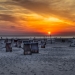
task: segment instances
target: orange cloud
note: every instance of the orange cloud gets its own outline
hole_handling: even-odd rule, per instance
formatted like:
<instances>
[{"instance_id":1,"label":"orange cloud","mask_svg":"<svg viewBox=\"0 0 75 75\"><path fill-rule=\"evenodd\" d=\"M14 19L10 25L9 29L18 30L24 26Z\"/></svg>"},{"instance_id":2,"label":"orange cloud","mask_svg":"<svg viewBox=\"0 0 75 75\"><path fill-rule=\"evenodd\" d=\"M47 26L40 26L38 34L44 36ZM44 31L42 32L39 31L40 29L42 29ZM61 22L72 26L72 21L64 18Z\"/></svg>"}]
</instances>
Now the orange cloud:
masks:
<instances>
[{"instance_id":1,"label":"orange cloud","mask_svg":"<svg viewBox=\"0 0 75 75\"><path fill-rule=\"evenodd\" d=\"M59 35L60 32L62 34L60 35L65 34L69 34L67 33L73 34L71 33L75 32L75 25L74 27L75 23L75 11L73 10L75 7L72 6L75 6L74 4L74 0L60 0L62 1L55 0L49 1L51 0L2 0L4 1L0 3L0 32L2 29L5 34L9 32L17 35L17 34L21 34L26 35L26 34L33 35L48 35L47 33L50 31L52 35L57 35L55 34Z\"/></svg>"}]
</instances>

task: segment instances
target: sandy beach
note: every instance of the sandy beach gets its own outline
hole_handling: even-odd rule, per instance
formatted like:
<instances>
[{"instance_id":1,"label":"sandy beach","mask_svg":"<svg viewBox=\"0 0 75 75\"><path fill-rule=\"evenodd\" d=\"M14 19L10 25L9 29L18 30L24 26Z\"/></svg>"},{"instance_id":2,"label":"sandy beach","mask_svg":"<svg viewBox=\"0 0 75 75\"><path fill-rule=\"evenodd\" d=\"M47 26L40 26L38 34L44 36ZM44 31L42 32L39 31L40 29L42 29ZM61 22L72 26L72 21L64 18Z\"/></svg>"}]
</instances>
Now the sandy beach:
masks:
<instances>
[{"instance_id":1,"label":"sandy beach","mask_svg":"<svg viewBox=\"0 0 75 75\"><path fill-rule=\"evenodd\" d=\"M75 73L75 47L69 47L70 44L68 43L55 43L53 44L47 44L45 48L41 48L40 44L39 47L39 53L37 54L27 55L23 55L23 50L22 48L18 48L14 47L12 48L12 52L6 52L6 50L3 46L3 45L1 46L0 44L0 75L74 75Z\"/></svg>"}]
</instances>

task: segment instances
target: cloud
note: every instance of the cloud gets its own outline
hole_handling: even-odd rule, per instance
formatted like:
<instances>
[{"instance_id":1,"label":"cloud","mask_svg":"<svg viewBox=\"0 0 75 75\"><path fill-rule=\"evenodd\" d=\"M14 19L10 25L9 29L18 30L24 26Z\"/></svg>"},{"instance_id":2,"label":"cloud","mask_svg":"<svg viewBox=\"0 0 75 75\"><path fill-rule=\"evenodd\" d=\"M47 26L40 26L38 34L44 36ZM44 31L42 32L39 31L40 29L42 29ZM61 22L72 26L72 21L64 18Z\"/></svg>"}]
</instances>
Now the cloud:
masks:
<instances>
[{"instance_id":1,"label":"cloud","mask_svg":"<svg viewBox=\"0 0 75 75\"><path fill-rule=\"evenodd\" d=\"M21 16L17 16L5 14L0 14L0 21L7 21L20 25L22 24L22 21L26 22L25 21L26 19L24 17L24 20Z\"/></svg>"},{"instance_id":2,"label":"cloud","mask_svg":"<svg viewBox=\"0 0 75 75\"><path fill-rule=\"evenodd\" d=\"M18 3L15 4L23 7L35 12L42 13L46 11L44 10L49 11L48 8L49 10L48 4L40 2L31 1L27 0L21 0L23 1L19 0L12 0ZM47 8L46 9L46 7L47 7Z\"/></svg>"},{"instance_id":3,"label":"cloud","mask_svg":"<svg viewBox=\"0 0 75 75\"><path fill-rule=\"evenodd\" d=\"M4 14L0 14L0 20L5 21L15 22L16 18L11 15Z\"/></svg>"},{"instance_id":4,"label":"cloud","mask_svg":"<svg viewBox=\"0 0 75 75\"><path fill-rule=\"evenodd\" d=\"M0 2L0 21L2 21L3 21L3 26L4 24L3 28L6 27L5 29L7 28L6 32L9 28L11 30L9 31L14 31L15 34L15 32L18 33L19 31L20 35L23 31L26 35L26 33L30 35L30 34L36 35L40 34L40 35L44 34L40 32L46 32L47 30L51 30L56 32L58 29L59 31L57 32L60 32L63 34L61 35L65 34L63 33L68 34L69 32L66 31L71 31L73 29L75 29L74 25L75 23L75 9L74 11L75 7L75 0L3 0L3 2ZM62 23L50 22L50 20L48 21L45 20L45 18L50 19L48 18L53 17L63 21ZM65 32L62 32L60 31L64 31L62 30L65 29ZM1 22L0 22L0 26L1 26ZM71 33L74 32L75 32L75 31L73 31ZM71 21L73 22L68 22ZM8 25L5 24L7 23ZM15 28L14 30L12 29ZM35 33L33 32L36 31Z\"/></svg>"},{"instance_id":5,"label":"cloud","mask_svg":"<svg viewBox=\"0 0 75 75\"><path fill-rule=\"evenodd\" d=\"M16 5L21 6L24 8L26 8L39 14L46 16L51 16L51 15L64 18L65 19L72 20L70 21L75 21L75 9L74 11L75 7L75 0L13 0L14 3L16 3Z\"/></svg>"},{"instance_id":6,"label":"cloud","mask_svg":"<svg viewBox=\"0 0 75 75\"><path fill-rule=\"evenodd\" d=\"M9 9L10 10L12 10L8 12L10 13L14 13L12 14L19 13L26 13L24 14L31 13L26 10L28 10L32 11L36 13L44 16L47 17L53 16L67 20L71 20L71 21L75 22L75 9L74 11L75 7L75 0L9 0L11 1L7 0L6 1L5 5L4 3L5 8ZM9 11L8 10L7 11L3 11L5 12Z\"/></svg>"},{"instance_id":7,"label":"cloud","mask_svg":"<svg viewBox=\"0 0 75 75\"><path fill-rule=\"evenodd\" d=\"M10 26L11 29L12 27L12 29L17 27L15 26Z\"/></svg>"},{"instance_id":8,"label":"cloud","mask_svg":"<svg viewBox=\"0 0 75 75\"><path fill-rule=\"evenodd\" d=\"M6 2L8 0L0 0L0 2Z\"/></svg>"},{"instance_id":9,"label":"cloud","mask_svg":"<svg viewBox=\"0 0 75 75\"><path fill-rule=\"evenodd\" d=\"M69 32L65 31L60 32L62 31L59 32L55 35L64 36L75 36L75 31L67 31Z\"/></svg>"}]
</instances>

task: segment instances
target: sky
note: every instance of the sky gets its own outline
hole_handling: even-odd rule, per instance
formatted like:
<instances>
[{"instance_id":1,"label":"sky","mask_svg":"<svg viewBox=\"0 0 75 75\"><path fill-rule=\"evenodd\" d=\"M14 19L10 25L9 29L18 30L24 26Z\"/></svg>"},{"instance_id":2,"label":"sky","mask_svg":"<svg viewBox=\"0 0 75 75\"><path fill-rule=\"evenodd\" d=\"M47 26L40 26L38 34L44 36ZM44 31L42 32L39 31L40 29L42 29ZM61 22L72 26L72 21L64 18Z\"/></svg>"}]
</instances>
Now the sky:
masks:
<instances>
[{"instance_id":1,"label":"sky","mask_svg":"<svg viewBox=\"0 0 75 75\"><path fill-rule=\"evenodd\" d=\"M35 36L44 35L48 35L48 32L51 32L51 35L68 36L74 36L75 34L75 0L0 0L0 35L20 35L33 36L37 35Z\"/></svg>"}]
</instances>

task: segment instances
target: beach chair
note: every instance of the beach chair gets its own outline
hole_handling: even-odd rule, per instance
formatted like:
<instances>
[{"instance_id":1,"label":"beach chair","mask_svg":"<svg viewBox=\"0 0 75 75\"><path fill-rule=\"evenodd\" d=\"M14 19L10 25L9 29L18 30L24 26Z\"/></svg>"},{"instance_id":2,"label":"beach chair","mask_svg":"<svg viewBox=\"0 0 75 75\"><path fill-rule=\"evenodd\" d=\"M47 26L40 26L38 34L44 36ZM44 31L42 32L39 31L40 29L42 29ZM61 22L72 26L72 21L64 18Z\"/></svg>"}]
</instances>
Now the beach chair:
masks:
<instances>
[{"instance_id":1,"label":"beach chair","mask_svg":"<svg viewBox=\"0 0 75 75\"><path fill-rule=\"evenodd\" d=\"M22 41L20 39L17 43L18 47L21 48Z\"/></svg>"},{"instance_id":2,"label":"beach chair","mask_svg":"<svg viewBox=\"0 0 75 75\"><path fill-rule=\"evenodd\" d=\"M33 40L29 40L30 43L33 43Z\"/></svg>"},{"instance_id":3,"label":"beach chair","mask_svg":"<svg viewBox=\"0 0 75 75\"><path fill-rule=\"evenodd\" d=\"M38 41L38 44L41 45L41 41Z\"/></svg>"},{"instance_id":4,"label":"beach chair","mask_svg":"<svg viewBox=\"0 0 75 75\"><path fill-rule=\"evenodd\" d=\"M12 50L11 43L6 43L6 52L12 52Z\"/></svg>"},{"instance_id":5,"label":"beach chair","mask_svg":"<svg viewBox=\"0 0 75 75\"><path fill-rule=\"evenodd\" d=\"M6 38L4 42L7 43L8 42L8 38L7 40Z\"/></svg>"},{"instance_id":6,"label":"beach chair","mask_svg":"<svg viewBox=\"0 0 75 75\"><path fill-rule=\"evenodd\" d=\"M41 48L45 48L45 44L43 42L41 45Z\"/></svg>"},{"instance_id":7,"label":"beach chair","mask_svg":"<svg viewBox=\"0 0 75 75\"><path fill-rule=\"evenodd\" d=\"M10 40L9 38L7 43L11 43L12 45L11 38Z\"/></svg>"},{"instance_id":8,"label":"beach chair","mask_svg":"<svg viewBox=\"0 0 75 75\"><path fill-rule=\"evenodd\" d=\"M30 43L24 43L23 47L24 51L24 55L31 55L32 53L31 52Z\"/></svg>"},{"instance_id":9,"label":"beach chair","mask_svg":"<svg viewBox=\"0 0 75 75\"><path fill-rule=\"evenodd\" d=\"M70 47L75 47L75 39L73 38L74 39L70 39L70 44L71 42Z\"/></svg>"},{"instance_id":10,"label":"beach chair","mask_svg":"<svg viewBox=\"0 0 75 75\"><path fill-rule=\"evenodd\" d=\"M14 41L15 45L16 48L17 46L17 44L18 40L16 38Z\"/></svg>"},{"instance_id":11,"label":"beach chair","mask_svg":"<svg viewBox=\"0 0 75 75\"><path fill-rule=\"evenodd\" d=\"M41 41L41 48L45 48L46 43L43 39L43 41Z\"/></svg>"},{"instance_id":12,"label":"beach chair","mask_svg":"<svg viewBox=\"0 0 75 75\"><path fill-rule=\"evenodd\" d=\"M74 42L70 44L70 47L75 47L75 43Z\"/></svg>"},{"instance_id":13,"label":"beach chair","mask_svg":"<svg viewBox=\"0 0 75 75\"><path fill-rule=\"evenodd\" d=\"M23 43L26 44L31 42L28 40L24 40Z\"/></svg>"},{"instance_id":14,"label":"beach chair","mask_svg":"<svg viewBox=\"0 0 75 75\"><path fill-rule=\"evenodd\" d=\"M11 40L10 38L11 43L15 42L14 41L13 37Z\"/></svg>"},{"instance_id":15,"label":"beach chair","mask_svg":"<svg viewBox=\"0 0 75 75\"><path fill-rule=\"evenodd\" d=\"M39 53L39 50L38 43L34 42L35 43L31 43L30 48L31 46L31 52L34 53Z\"/></svg>"}]
</instances>

